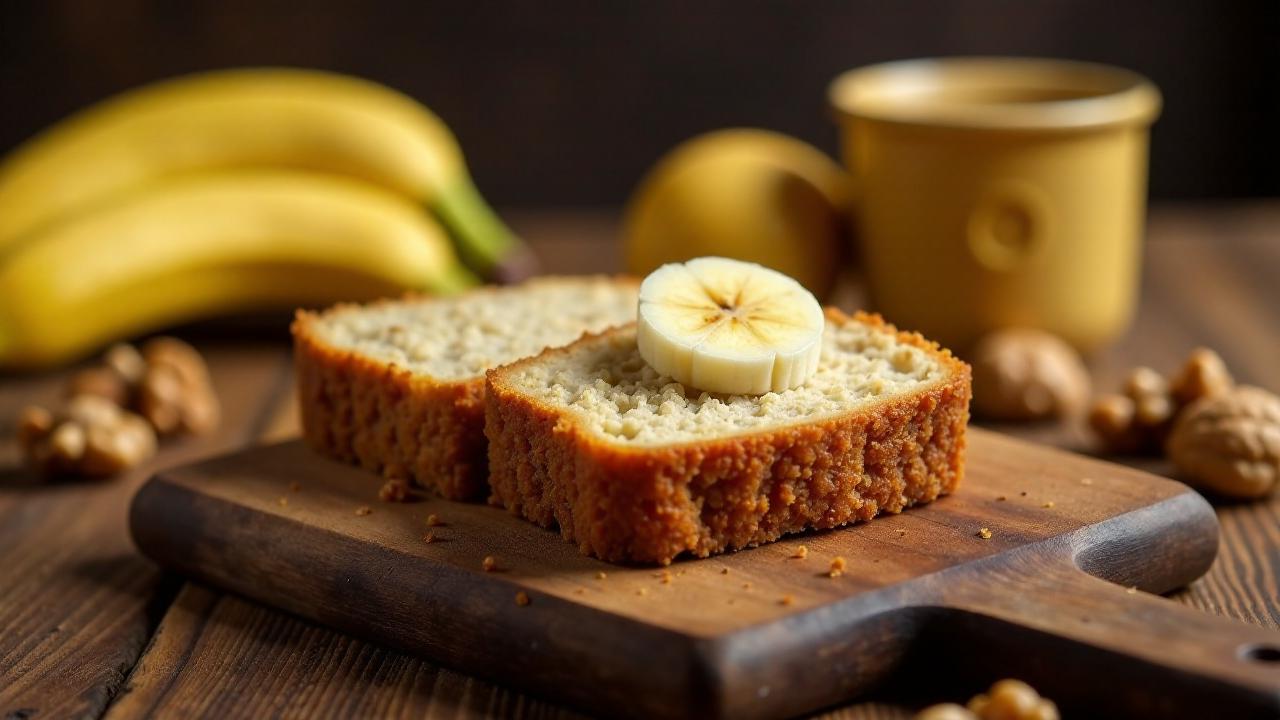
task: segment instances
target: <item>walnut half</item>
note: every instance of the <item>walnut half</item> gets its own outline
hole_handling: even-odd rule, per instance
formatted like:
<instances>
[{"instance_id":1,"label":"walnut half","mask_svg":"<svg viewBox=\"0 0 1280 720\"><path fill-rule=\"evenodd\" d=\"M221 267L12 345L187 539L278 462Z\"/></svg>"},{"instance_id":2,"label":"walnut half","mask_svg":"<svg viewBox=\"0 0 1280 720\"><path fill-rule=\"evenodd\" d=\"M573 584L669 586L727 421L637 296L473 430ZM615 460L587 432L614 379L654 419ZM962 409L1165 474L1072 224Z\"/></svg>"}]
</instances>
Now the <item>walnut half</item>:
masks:
<instances>
[{"instance_id":1,"label":"walnut half","mask_svg":"<svg viewBox=\"0 0 1280 720\"><path fill-rule=\"evenodd\" d=\"M142 418L121 408L100 395L86 394L74 397L55 412L36 407L25 409L20 424L20 440L29 464L45 476L70 475L86 477L105 477L117 474L150 458L156 452L156 438L153 428Z\"/></svg>"},{"instance_id":2,"label":"walnut half","mask_svg":"<svg viewBox=\"0 0 1280 720\"><path fill-rule=\"evenodd\" d=\"M1008 329L994 332L984 337L974 349L971 359L974 394L974 409L980 416L1002 420L1030 420L1071 415L1084 406L1090 394L1091 384L1089 373L1075 350L1063 340L1048 332L1032 329Z\"/></svg>"},{"instance_id":3,"label":"walnut half","mask_svg":"<svg viewBox=\"0 0 1280 720\"><path fill-rule=\"evenodd\" d=\"M1193 484L1228 497L1250 499L1265 497L1275 491L1280 482L1280 397L1257 387L1241 386L1222 394L1202 398L1185 409L1174 428L1167 445L1168 455Z\"/></svg>"}]
</instances>

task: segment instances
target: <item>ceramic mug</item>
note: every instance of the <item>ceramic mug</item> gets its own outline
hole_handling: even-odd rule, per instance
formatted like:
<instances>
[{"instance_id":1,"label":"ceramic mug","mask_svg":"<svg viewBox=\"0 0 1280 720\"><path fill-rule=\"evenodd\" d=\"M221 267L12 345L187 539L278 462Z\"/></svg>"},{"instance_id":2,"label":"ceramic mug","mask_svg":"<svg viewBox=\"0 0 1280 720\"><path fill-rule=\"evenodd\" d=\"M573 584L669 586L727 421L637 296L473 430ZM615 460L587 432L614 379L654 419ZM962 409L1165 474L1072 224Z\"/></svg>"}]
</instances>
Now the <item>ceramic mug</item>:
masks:
<instances>
[{"instance_id":1,"label":"ceramic mug","mask_svg":"<svg viewBox=\"0 0 1280 720\"><path fill-rule=\"evenodd\" d=\"M1012 326L1038 327L1054 332L1087 353L1125 332L1136 306L1145 210L1149 129L1162 104L1156 87L1137 73L1101 65L1069 61L1008 58L950 58L894 62L852 70L833 80L828 96L841 124L842 153L854 187L854 217L873 306L890 320L962 352L987 331Z\"/></svg>"}]
</instances>

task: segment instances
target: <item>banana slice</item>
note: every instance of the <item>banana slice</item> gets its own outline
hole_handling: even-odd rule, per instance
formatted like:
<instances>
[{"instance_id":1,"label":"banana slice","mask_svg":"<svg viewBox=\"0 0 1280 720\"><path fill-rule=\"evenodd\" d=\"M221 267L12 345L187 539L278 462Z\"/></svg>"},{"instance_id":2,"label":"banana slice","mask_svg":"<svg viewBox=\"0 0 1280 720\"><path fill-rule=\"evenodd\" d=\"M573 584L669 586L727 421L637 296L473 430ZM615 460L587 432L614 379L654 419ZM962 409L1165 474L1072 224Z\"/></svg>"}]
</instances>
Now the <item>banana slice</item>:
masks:
<instances>
[{"instance_id":1,"label":"banana slice","mask_svg":"<svg viewBox=\"0 0 1280 720\"><path fill-rule=\"evenodd\" d=\"M792 278L757 264L717 257L706 257L662 266L646 277L640 287L637 336L640 355L658 372L696 389L725 394L761 394L800 386L816 372L822 346L821 339L825 324L824 312L815 297Z\"/></svg>"}]
</instances>

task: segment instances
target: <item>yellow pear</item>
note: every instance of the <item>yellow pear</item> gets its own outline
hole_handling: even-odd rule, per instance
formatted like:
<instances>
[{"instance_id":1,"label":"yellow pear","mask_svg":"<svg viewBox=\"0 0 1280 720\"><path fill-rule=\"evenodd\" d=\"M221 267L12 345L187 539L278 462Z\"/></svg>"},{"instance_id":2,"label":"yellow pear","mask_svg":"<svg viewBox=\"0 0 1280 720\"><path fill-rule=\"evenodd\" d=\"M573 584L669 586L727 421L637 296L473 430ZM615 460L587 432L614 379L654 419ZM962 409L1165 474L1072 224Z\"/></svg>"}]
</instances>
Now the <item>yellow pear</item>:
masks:
<instances>
[{"instance_id":1,"label":"yellow pear","mask_svg":"<svg viewBox=\"0 0 1280 720\"><path fill-rule=\"evenodd\" d=\"M720 256L758 263L794 278L821 299L829 295L837 280L847 245L848 183L843 170L825 154L800 140L769 131L750 129L726 129L687 140L662 158L643 180L629 202L624 222L625 261L629 272L642 277L663 264L704 256Z\"/></svg>"}]
</instances>

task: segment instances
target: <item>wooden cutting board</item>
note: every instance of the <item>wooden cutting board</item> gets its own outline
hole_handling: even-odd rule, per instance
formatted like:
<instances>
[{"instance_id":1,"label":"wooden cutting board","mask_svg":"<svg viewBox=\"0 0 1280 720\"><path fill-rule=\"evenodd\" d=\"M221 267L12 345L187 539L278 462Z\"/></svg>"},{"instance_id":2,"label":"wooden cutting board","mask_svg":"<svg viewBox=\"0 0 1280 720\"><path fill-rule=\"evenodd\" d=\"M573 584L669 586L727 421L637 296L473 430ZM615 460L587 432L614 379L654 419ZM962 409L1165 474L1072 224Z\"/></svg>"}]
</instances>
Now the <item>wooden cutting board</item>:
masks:
<instances>
[{"instance_id":1,"label":"wooden cutting board","mask_svg":"<svg viewBox=\"0 0 1280 720\"><path fill-rule=\"evenodd\" d=\"M166 567L329 626L407 649L450 666L609 716L747 718L789 716L838 703L887 683L916 697L963 698L1000 676L1017 676L1086 717L1280 717L1280 633L1217 618L1151 595L1183 586L1206 572L1217 551L1218 525L1210 505L1179 482L972 429L966 482L958 493L933 504L853 527L800 536L752 550L660 568L614 566L585 557L558 536L494 508L425 498L402 504L377 501L378 477L322 459L294 441L160 473L138 492L131 510L131 528L139 549ZM827 572L834 557L844 557L846 570L834 579ZM496 571L482 570L485 556L496 558ZM430 513L445 524L428 529Z\"/></svg>"}]
</instances>

